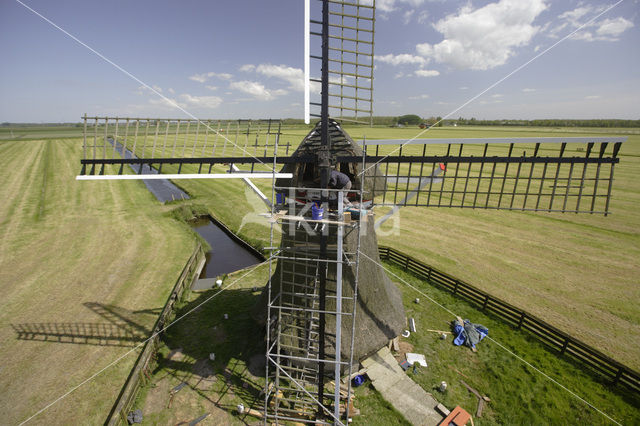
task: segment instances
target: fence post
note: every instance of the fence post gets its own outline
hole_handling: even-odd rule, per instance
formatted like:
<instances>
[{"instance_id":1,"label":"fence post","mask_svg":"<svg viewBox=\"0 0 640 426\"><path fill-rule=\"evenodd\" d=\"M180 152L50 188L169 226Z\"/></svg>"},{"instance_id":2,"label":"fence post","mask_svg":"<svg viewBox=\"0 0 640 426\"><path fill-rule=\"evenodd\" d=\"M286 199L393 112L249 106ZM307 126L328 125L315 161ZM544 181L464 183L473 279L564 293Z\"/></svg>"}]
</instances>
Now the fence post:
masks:
<instances>
[{"instance_id":1,"label":"fence post","mask_svg":"<svg viewBox=\"0 0 640 426\"><path fill-rule=\"evenodd\" d=\"M454 290L453 293L454 295L457 294L457 293L459 282L457 279L455 282Z\"/></svg>"},{"instance_id":2,"label":"fence post","mask_svg":"<svg viewBox=\"0 0 640 426\"><path fill-rule=\"evenodd\" d=\"M619 381L624 371L623 367L619 368L613 381L613 384L616 385Z\"/></svg>"},{"instance_id":3,"label":"fence post","mask_svg":"<svg viewBox=\"0 0 640 426\"><path fill-rule=\"evenodd\" d=\"M408 269L410 258L407 256L405 256L405 261L404 270L407 271Z\"/></svg>"},{"instance_id":4,"label":"fence post","mask_svg":"<svg viewBox=\"0 0 640 426\"><path fill-rule=\"evenodd\" d=\"M569 338L567 337L566 337L563 343L563 345L560 352L563 355L566 350L569 342Z\"/></svg>"},{"instance_id":5,"label":"fence post","mask_svg":"<svg viewBox=\"0 0 640 426\"><path fill-rule=\"evenodd\" d=\"M429 266L428 270L428 274L427 279L429 281L431 281L432 268Z\"/></svg>"},{"instance_id":6,"label":"fence post","mask_svg":"<svg viewBox=\"0 0 640 426\"><path fill-rule=\"evenodd\" d=\"M489 302L490 297L487 293L485 296L484 304L483 302L482 310L485 310L487 306L488 300Z\"/></svg>"},{"instance_id":7,"label":"fence post","mask_svg":"<svg viewBox=\"0 0 640 426\"><path fill-rule=\"evenodd\" d=\"M522 326L527 312L523 311L521 313L520 319L517 326L517 329L521 329Z\"/></svg>"}]
</instances>

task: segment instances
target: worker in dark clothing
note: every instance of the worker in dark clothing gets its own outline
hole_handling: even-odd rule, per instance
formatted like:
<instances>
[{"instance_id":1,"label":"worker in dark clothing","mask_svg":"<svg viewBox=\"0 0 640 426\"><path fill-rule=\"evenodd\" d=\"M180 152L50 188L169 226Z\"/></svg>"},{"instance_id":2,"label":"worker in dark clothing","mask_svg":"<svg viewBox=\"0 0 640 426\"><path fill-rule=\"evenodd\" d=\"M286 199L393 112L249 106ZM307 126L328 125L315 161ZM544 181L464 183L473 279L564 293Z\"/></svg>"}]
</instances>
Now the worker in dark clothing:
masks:
<instances>
[{"instance_id":1,"label":"worker in dark clothing","mask_svg":"<svg viewBox=\"0 0 640 426\"><path fill-rule=\"evenodd\" d=\"M347 196L349 191L352 187L352 183L348 176L345 174L331 168L328 184L330 188L340 189L345 191L344 196L344 206L352 206Z\"/></svg>"},{"instance_id":2,"label":"worker in dark clothing","mask_svg":"<svg viewBox=\"0 0 640 426\"><path fill-rule=\"evenodd\" d=\"M346 191L350 190L352 186L352 183L347 175L331 168L329 180L329 188L342 189Z\"/></svg>"}]
</instances>

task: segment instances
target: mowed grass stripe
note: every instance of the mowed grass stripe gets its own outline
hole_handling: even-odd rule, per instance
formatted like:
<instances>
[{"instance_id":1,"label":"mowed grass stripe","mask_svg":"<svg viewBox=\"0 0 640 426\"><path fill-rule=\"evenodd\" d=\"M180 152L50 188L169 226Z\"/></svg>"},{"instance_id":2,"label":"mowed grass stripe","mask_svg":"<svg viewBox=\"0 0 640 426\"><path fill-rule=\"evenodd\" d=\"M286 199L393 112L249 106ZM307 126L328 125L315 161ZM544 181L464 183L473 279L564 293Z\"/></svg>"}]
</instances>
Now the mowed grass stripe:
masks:
<instances>
[{"instance_id":1,"label":"mowed grass stripe","mask_svg":"<svg viewBox=\"0 0 640 426\"><path fill-rule=\"evenodd\" d=\"M33 182L37 175L38 169L41 165L40 160L44 145L37 143L23 143L23 150L9 148L3 161L5 165L0 173L3 184L0 192L2 199L7 201L0 208L0 222L2 226L2 248L17 232L23 216L29 216L31 212L28 207L33 196L30 192L34 186Z\"/></svg>"},{"instance_id":2,"label":"mowed grass stripe","mask_svg":"<svg viewBox=\"0 0 640 426\"><path fill-rule=\"evenodd\" d=\"M51 161L43 197L44 143L40 141L1 143L2 151L0 173L13 187L3 186L2 194L7 201L0 209L3 243L0 259L0 288L4 292L0 304L0 341L8 343L0 347L3 368L0 372L0 387L6 391L6 397L0 400L0 412L8 424L18 423L132 347L106 346L95 338L87 342L61 343L52 335L49 342L18 339L12 325L43 324L54 332L70 324L80 334L93 324L116 331L128 326L124 320L113 322L90 309L88 304L99 304L116 311L132 322L148 330L155 320L154 309L161 308L195 244L195 239L187 226L167 217L162 206L150 197L144 185L124 182L75 182L81 151L81 140L50 140L49 160ZM61 424L72 418L88 423L102 423L136 358L132 355L35 419L36 423ZM36 217L42 199L44 203L43 214Z\"/></svg>"}]
</instances>

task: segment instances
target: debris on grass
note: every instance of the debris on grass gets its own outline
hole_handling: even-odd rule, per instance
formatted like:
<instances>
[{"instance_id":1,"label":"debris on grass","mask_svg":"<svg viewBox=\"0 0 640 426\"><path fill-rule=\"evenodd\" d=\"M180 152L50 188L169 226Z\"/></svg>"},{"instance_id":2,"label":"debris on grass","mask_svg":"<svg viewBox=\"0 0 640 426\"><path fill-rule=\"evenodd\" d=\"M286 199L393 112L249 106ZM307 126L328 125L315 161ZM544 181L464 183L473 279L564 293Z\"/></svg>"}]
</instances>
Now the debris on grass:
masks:
<instances>
[{"instance_id":1,"label":"debris on grass","mask_svg":"<svg viewBox=\"0 0 640 426\"><path fill-rule=\"evenodd\" d=\"M490 398L489 398L485 395L481 395L478 391L470 386L465 382L461 379L460 381L469 391L470 392L474 394L478 400L477 410L476 413L476 417L481 417L484 406L485 401L490 403Z\"/></svg>"},{"instance_id":2,"label":"debris on grass","mask_svg":"<svg viewBox=\"0 0 640 426\"><path fill-rule=\"evenodd\" d=\"M439 424L445 426L454 425L459 426L466 425L471 419L471 415L460 406L456 406L444 420Z\"/></svg>"},{"instance_id":3,"label":"debris on grass","mask_svg":"<svg viewBox=\"0 0 640 426\"><path fill-rule=\"evenodd\" d=\"M425 356L426 355L414 353L406 353L406 358L408 363L412 366L416 363L417 363L422 366L427 367L427 364Z\"/></svg>"},{"instance_id":4,"label":"debris on grass","mask_svg":"<svg viewBox=\"0 0 640 426\"><path fill-rule=\"evenodd\" d=\"M456 320L452 321L452 327L453 333L457 336L454 340L454 345L459 346L464 344L469 347L475 352L477 351L476 346L481 340L488 335L489 330L483 325L471 323L468 319L463 320L457 316Z\"/></svg>"}]
</instances>

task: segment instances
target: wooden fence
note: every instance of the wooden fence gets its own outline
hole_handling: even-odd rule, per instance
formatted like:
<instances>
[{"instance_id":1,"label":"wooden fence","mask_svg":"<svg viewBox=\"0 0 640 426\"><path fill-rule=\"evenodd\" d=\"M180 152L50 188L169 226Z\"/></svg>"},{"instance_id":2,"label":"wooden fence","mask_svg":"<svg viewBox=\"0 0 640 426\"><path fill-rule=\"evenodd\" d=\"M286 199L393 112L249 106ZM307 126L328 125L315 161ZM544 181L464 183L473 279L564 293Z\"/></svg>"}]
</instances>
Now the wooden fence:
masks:
<instances>
[{"instance_id":1,"label":"wooden fence","mask_svg":"<svg viewBox=\"0 0 640 426\"><path fill-rule=\"evenodd\" d=\"M417 276L439 286L455 295L480 307L483 311L491 313L518 329L523 329L531 333L541 341L563 355L567 355L585 364L609 380L615 385L622 385L635 392L640 393L640 374L605 355L593 348L534 316L477 288L458 279L450 276L392 248L386 247L379 247L379 253L381 258L397 265Z\"/></svg>"},{"instance_id":2,"label":"wooden fence","mask_svg":"<svg viewBox=\"0 0 640 426\"><path fill-rule=\"evenodd\" d=\"M161 333L174 310L176 301L179 301L185 289L189 287L197 277L204 264L205 254L199 242L193 253L187 262L153 328L152 338L147 341L128 377L114 405L105 422L108 425L128 424L126 416L133 406L140 387L150 380L149 370L151 361L157 350Z\"/></svg>"}]
</instances>

